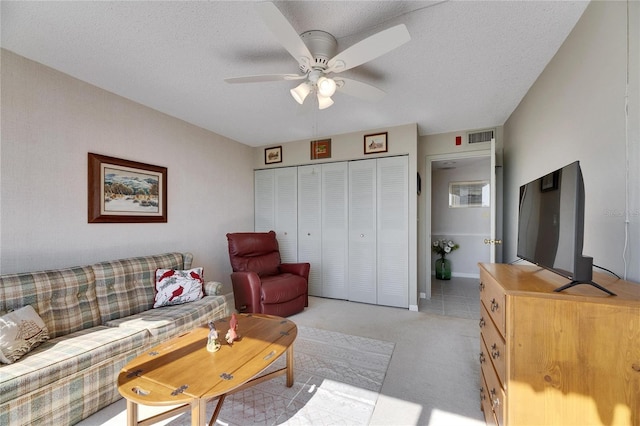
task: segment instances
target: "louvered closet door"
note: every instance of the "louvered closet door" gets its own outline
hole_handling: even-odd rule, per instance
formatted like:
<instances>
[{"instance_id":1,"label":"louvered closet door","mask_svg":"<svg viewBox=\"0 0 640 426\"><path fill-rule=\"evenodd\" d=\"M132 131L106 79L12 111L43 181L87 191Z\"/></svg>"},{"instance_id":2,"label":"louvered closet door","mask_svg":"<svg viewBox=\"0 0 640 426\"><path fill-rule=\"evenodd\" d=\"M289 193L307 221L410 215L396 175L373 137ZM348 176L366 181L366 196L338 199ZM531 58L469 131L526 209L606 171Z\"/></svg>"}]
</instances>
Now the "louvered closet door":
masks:
<instances>
[{"instance_id":1,"label":"louvered closet door","mask_svg":"<svg viewBox=\"0 0 640 426\"><path fill-rule=\"evenodd\" d=\"M348 299L354 301L377 304L376 287L376 229L376 160L370 160L354 161L349 163L349 235L348 278Z\"/></svg>"},{"instance_id":2,"label":"louvered closet door","mask_svg":"<svg viewBox=\"0 0 640 426\"><path fill-rule=\"evenodd\" d=\"M322 164L322 281L322 296L332 298L347 299L348 295L347 290L348 234L348 162Z\"/></svg>"},{"instance_id":3,"label":"louvered closet door","mask_svg":"<svg viewBox=\"0 0 640 426\"><path fill-rule=\"evenodd\" d=\"M298 166L298 262L309 262L311 266L309 280L309 294L315 296L323 296L322 287L322 258L321 193L321 185L322 169L321 165Z\"/></svg>"},{"instance_id":4,"label":"louvered closet door","mask_svg":"<svg viewBox=\"0 0 640 426\"><path fill-rule=\"evenodd\" d=\"M258 170L254 172L254 228L255 232L266 232L275 228L275 198L274 175L274 169L268 170Z\"/></svg>"},{"instance_id":5,"label":"louvered closet door","mask_svg":"<svg viewBox=\"0 0 640 426\"><path fill-rule=\"evenodd\" d=\"M377 304L407 308L408 302L408 157L390 157L377 159L377 283Z\"/></svg>"},{"instance_id":6,"label":"louvered closet door","mask_svg":"<svg viewBox=\"0 0 640 426\"><path fill-rule=\"evenodd\" d=\"M275 216L274 230L276 231L280 252L282 263L293 262L297 262L297 167L287 167L289 168L274 169L275 197Z\"/></svg>"}]
</instances>

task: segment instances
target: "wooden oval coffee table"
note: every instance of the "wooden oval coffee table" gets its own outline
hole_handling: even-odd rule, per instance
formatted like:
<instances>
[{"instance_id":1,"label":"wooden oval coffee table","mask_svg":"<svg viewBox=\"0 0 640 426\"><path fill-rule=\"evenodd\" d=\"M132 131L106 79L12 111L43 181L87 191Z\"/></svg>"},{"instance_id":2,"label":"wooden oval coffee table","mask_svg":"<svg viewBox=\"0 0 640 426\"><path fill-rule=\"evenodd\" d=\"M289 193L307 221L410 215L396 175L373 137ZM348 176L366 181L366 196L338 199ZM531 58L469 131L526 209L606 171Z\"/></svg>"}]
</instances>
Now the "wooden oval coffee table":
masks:
<instances>
[{"instance_id":1,"label":"wooden oval coffee table","mask_svg":"<svg viewBox=\"0 0 640 426\"><path fill-rule=\"evenodd\" d=\"M214 424L226 396L269 379L286 374L286 386L291 387L294 381L293 370L293 344L297 335L297 326L291 321L280 317L257 314L238 314L238 334L242 337L231 345L224 341L224 337L229 328L229 317L214 322L222 344L219 352L208 352L206 346L209 328L204 326L160 344L134 359L123 368L118 377L118 390L127 401L127 422L128 426L152 424L185 411L191 410L192 426L206 424L206 403L218 397L218 403L209 424ZM182 405L178 407L139 422L138 417L138 404L153 406ZM286 353L286 367L267 374L257 376L284 353Z\"/></svg>"}]
</instances>

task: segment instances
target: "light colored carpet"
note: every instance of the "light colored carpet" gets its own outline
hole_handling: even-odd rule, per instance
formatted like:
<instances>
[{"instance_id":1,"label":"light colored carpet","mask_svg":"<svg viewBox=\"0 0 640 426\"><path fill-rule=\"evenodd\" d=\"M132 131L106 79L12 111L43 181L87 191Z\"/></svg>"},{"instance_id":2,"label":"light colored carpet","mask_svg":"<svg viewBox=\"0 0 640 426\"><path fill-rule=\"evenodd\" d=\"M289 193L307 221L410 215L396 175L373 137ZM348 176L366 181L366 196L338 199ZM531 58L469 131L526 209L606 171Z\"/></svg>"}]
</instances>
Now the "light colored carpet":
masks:
<instances>
[{"instance_id":1,"label":"light colored carpet","mask_svg":"<svg viewBox=\"0 0 640 426\"><path fill-rule=\"evenodd\" d=\"M285 387L285 377L279 377L230 396L225 401L217 423L221 425L309 425L314 424L329 425L338 424L361 425L369 424L385 377L395 343L299 325L297 338L294 345L294 359L295 385L290 388ZM84 421L79 425L121 425L126 423L125 400L121 400ZM185 413L158 424L175 426L190 425L190 413ZM284 356L272 365L271 369L284 367ZM215 406L215 401L208 404L207 416L211 416ZM141 408L141 418L157 411Z\"/></svg>"},{"instance_id":2,"label":"light colored carpet","mask_svg":"<svg viewBox=\"0 0 640 426\"><path fill-rule=\"evenodd\" d=\"M395 343L392 357L369 424L375 426L423 426L481 426L485 425L479 402L480 372L478 357L480 345L478 319L468 319L424 312L413 312L406 309L385 307L316 297L309 297L309 307L302 312L289 318L300 327L309 327ZM93 416L91 422L83 422L82 426L108 425L119 426L126 424L124 413L125 403L121 400ZM273 380L266 384L285 389ZM312 422L323 426L331 423ZM295 381L302 383L302 374ZM334 422L349 425L353 422Z\"/></svg>"}]
</instances>

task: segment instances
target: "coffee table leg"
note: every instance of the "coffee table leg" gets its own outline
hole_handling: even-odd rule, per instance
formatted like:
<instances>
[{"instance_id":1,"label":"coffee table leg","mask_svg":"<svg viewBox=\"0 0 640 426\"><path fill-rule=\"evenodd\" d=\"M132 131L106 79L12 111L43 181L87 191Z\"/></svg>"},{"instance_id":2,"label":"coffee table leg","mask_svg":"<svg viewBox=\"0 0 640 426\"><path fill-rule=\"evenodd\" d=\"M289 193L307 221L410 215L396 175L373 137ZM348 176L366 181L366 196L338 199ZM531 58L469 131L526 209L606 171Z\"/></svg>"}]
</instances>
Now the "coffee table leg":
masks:
<instances>
[{"instance_id":1,"label":"coffee table leg","mask_svg":"<svg viewBox=\"0 0 640 426\"><path fill-rule=\"evenodd\" d=\"M191 417L192 421L191 422L192 426L206 426L206 401L195 398L191 403Z\"/></svg>"},{"instance_id":2,"label":"coffee table leg","mask_svg":"<svg viewBox=\"0 0 640 426\"><path fill-rule=\"evenodd\" d=\"M286 387L292 387L294 383L294 364L293 343L287 348L286 355L286 369L287 367L286 376Z\"/></svg>"},{"instance_id":3,"label":"coffee table leg","mask_svg":"<svg viewBox=\"0 0 640 426\"><path fill-rule=\"evenodd\" d=\"M138 422L138 407L137 403L136 403L129 400L126 401L127 413L127 425L130 426L137 426Z\"/></svg>"},{"instance_id":4,"label":"coffee table leg","mask_svg":"<svg viewBox=\"0 0 640 426\"><path fill-rule=\"evenodd\" d=\"M209 426L213 426L218 417L222 407L222 405L226 397L226 394L224 394L219 397L218 402L215 409L209 422Z\"/></svg>"}]
</instances>

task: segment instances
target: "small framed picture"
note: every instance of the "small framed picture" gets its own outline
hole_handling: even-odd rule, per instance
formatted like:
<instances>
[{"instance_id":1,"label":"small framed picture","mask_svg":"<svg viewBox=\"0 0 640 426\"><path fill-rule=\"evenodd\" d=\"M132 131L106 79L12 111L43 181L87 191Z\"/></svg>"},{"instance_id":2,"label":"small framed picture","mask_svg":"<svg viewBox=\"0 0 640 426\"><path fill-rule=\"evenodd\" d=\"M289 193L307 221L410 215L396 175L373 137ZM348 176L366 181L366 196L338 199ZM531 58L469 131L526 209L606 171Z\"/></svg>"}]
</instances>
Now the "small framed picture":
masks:
<instances>
[{"instance_id":1,"label":"small framed picture","mask_svg":"<svg viewBox=\"0 0 640 426\"><path fill-rule=\"evenodd\" d=\"M282 148L283 147L279 146L278 147L266 148L265 151L265 164L279 163L282 162Z\"/></svg>"},{"instance_id":2,"label":"small framed picture","mask_svg":"<svg viewBox=\"0 0 640 426\"><path fill-rule=\"evenodd\" d=\"M311 141L311 153L310 157L312 160L317 159L322 159L331 158L331 139L325 139L321 140Z\"/></svg>"},{"instance_id":3,"label":"small framed picture","mask_svg":"<svg viewBox=\"0 0 640 426\"><path fill-rule=\"evenodd\" d=\"M545 192L554 190L558 190L559 170L549 174L541 178L541 192Z\"/></svg>"},{"instance_id":4,"label":"small framed picture","mask_svg":"<svg viewBox=\"0 0 640 426\"><path fill-rule=\"evenodd\" d=\"M371 154L376 153L387 152L388 149L387 144L387 132L382 133L364 135L364 154Z\"/></svg>"}]
</instances>

